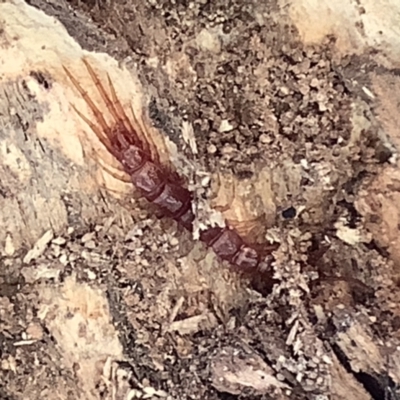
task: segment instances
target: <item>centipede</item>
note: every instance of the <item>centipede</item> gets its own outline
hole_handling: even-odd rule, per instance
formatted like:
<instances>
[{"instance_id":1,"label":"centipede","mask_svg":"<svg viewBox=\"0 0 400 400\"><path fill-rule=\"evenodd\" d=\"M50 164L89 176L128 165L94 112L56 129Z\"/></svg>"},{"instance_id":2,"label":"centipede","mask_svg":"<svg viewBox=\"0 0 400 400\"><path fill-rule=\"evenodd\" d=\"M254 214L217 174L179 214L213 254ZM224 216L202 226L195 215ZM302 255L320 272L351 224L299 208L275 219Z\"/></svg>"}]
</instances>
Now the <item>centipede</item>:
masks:
<instances>
[{"instance_id":1,"label":"centipede","mask_svg":"<svg viewBox=\"0 0 400 400\"><path fill-rule=\"evenodd\" d=\"M147 201L158 208L162 216L171 218L187 230L192 232L195 215L193 211L193 193L188 190L178 173L161 162L158 152L146 131L144 124L140 124L132 108L130 117L118 97L109 74L107 74L108 87L107 89L87 59L82 60L106 108L111 114L112 122L107 122L102 113L99 106L92 99L73 73L65 65L63 68L73 86L80 94L93 114L94 120L90 119L73 105L74 110L95 134L101 143L106 149L118 162L123 170L130 178L130 182ZM200 240L213 250L220 259L228 262L238 271L250 274L259 271L264 271L269 268L272 260L272 250L263 251L246 242L232 226L227 225L223 227L210 227L200 232Z\"/></svg>"}]
</instances>

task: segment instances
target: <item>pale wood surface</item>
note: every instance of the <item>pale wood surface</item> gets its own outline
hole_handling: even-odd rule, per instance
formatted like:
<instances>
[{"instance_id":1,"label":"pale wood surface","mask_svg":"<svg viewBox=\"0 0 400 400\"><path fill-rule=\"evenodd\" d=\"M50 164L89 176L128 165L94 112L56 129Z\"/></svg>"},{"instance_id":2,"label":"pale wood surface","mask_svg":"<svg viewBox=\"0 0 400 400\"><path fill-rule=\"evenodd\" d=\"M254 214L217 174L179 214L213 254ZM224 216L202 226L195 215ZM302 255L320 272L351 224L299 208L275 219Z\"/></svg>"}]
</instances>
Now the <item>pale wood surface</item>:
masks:
<instances>
[{"instance_id":1,"label":"pale wood surface","mask_svg":"<svg viewBox=\"0 0 400 400\"><path fill-rule=\"evenodd\" d=\"M132 72L118 66L116 60L105 54L90 53L82 49L57 20L19 1L0 4L0 54L3 61L0 65L0 214L0 247L5 254L33 244L48 230L59 232L67 227L73 217L75 224L92 222L107 211L120 212L121 206L107 202L108 194L99 195L103 185L120 193L129 193L130 188L103 173L90 152L93 146L111 166L113 161L104 151L93 134L72 110L71 103L91 114L82 98L77 94L62 70L62 64L73 71L88 91L96 98L95 89L81 63L82 56L89 55L95 68L110 73L123 102L135 101L134 107L139 110L141 106L141 90L133 78ZM371 333L366 320L359 319L355 310L347 310L349 315L335 315L334 320L340 333L334 338L334 344L339 347L350 366L350 372L346 370L336 356L331 352L331 377L332 399L349 399L366 400L372 398L352 374L362 372L377 376L383 373L388 364L383 349L385 345ZM400 385L398 356L392 356L390 375L394 382ZM329 348L333 343L323 343L311 328L311 340ZM381 96L385 96L385 86L382 90ZM68 15L69 20L73 21L74 16ZM285 398L281 392L279 398Z\"/></svg>"}]
</instances>

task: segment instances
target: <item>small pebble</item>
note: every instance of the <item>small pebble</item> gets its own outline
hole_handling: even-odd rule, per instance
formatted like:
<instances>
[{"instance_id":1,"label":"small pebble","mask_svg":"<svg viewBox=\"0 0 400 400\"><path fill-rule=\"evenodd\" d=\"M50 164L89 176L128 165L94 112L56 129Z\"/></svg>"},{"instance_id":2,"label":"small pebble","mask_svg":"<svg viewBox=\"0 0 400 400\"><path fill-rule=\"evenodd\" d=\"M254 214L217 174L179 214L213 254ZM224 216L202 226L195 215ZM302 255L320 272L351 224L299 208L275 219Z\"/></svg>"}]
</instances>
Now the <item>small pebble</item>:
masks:
<instances>
[{"instance_id":1,"label":"small pebble","mask_svg":"<svg viewBox=\"0 0 400 400\"><path fill-rule=\"evenodd\" d=\"M91 240L87 241L85 244L84 242L85 247L90 249L94 249L96 248L96 244L94 240Z\"/></svg>"},{"instance_id":2,"label":"small pebble","mask_svg":"<svg viewBox=\"0 0 400 400\"><path fill-rule=\"evenodd\" d=\"M316 78L312 78L311 83L310 81L310 86L314 88L317 88L319 85L319 80Z\"/></svg>"},{"instance_id":3,"label":"small pebble","mask_svg":"<svg viewBox=\"0 0 400 400\"><path fill-rule=\"evenodd\" d=\"M66 243L66 239L60 236L52 240L52 243L56 245L59 245L60 246L65 244Z\"/></svg>"},{"instance_id":4,"label":"small pebble","mask_svg":"<svg viewBox=\"0 0 400 400\"><path fill-rule=\"evenodd\" d=\"M178 245L179 244L179 240L175 237L171 237L169 241L171 246L174 247Z\"/></svg>"},{"instance_id":5,"label":"small pebble","mask_svg":"<svg viewBox=\"0 0 400 400\"><path fill-rule=\"evenodd\" d=\"M66 254L62 254L59 258L60 263L65 266L68 264L68 258Z\"/></svg>"},{"instance_id":6,"label":"small pebble","mask_svg":"<svg viewBox=\"0 0 400 400\"><path fill-rule=\"evenodd\" d=\"M272 140L267 134L264 133L260 135L259 139L260 143L265 144L270 144Z\"/></svg>"},{"instance_id":7,"label":"small pebble","mask_svg":"<svg viewBox=\"0 0 400 400\"><path fill-rule=\"evenodd\" d=\"M204 187L208 187L210 184L211 179L209 178L211 177L207 176L203 178L202 178L201 182L201 186Z\"/></svg>"},{"instance_id":8,"label":"small pebble","mask_svg":"<svg viewBox=\"0 0 400 400\"><path fill-rule=\"evenodd\" d=\"M219 130L220 133L228 132L232 130L234 128L233 125L230 124L228 120L222 120L222 121L218 130Z\"/></svg>"},{"instance_id":9,"label":"small pebble","mask_svg":"<svg viewBox=\"0 0 400 400\"><path fill-rule=\"evenodd\" d=\"M88 279L93 281L94 280L96 279L96 274L92 271L89 269L87 269L86 272Z\"/></svg>"},{"instance_id":10,"label":"small pebble","mask_svg":"<svg viewBox=\"0 0 400 400\"><path fill-rule=\"evenodd\" d=\"M281 88L279 89L281 94L285 96L286 96L290 93L289 89L285 86L281 86L283 87L279 87Z\"/></svg>"},{"instance_id":11,"label":"small pebble","mask_svg":"<svg viewBox=\"0 0 400 400\"><path fill-rule=\"evenodd\" d=\"M91 233L87 233L82 237L81 242L84 243L91 241L95 236L96 233L94 232L89 232Z\"/></svg>"},{"instance_id":12,"label":"small pebble","mask_svg":"<svg viewBox=\"0 0 400 400\"><path fill-rule=\"evenodd\" d=\"M210 154L215 154L217 152L217 148L214 144L210 144L207 149L207 152Z\"/></svg>"},{"instance_id":13,"label":"small pebble","mask_svg":"<svg viewBox=\"0 0 400 400\"><path fill-rule=\"evenodd\" d=\"M43 338L43 330L40 324L36 323L30 323L26 330L26 338L29 339L38 340L42 340Z\"/></svg>"}]
</instances>

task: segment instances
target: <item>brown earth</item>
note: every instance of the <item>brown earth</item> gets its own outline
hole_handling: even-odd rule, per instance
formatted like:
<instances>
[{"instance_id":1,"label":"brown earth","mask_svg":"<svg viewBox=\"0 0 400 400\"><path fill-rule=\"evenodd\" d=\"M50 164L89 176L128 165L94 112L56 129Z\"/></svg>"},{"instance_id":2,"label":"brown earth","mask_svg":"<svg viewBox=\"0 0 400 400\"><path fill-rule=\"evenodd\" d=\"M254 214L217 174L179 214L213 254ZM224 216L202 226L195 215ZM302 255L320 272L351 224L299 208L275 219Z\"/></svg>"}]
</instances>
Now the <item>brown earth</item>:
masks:
<instances>
[{"instance_id":1,"label":"brown earth","mask_svg":"<svg viewBox=\"0 0 400 400\"><path fill-rule=\"evenodd\" d=\"M91 1L49 2L32 0L28 3L61 21L69 33L85 50L106 53L134 68L149 100L148 115L155 127L172 142L187 163L203 169L213 181L205 190L198 176L183 171L199 195L199 201L224 210L224 216L234 224L245 225L250 214L258 228L281 247L274 253L274 287L264 296L173 222L159 217L142 201L122 206L106 193L106 206L96 198L96 211L87 224L66 195L67 226L41 233L36 244L14 249L6 239L0 262L0 399L123 399L127 398L214 399L400 399L398 257L393 240L397 240L396 173L385 175L386 171L396 171L395 151L381 135L382 126L392 124L396 100L377 103L360 90L365 78L378 91L392 71L378 69L372 54L349 57L337 57L334 36L315 46L305 46L275 2L227 1ZM198 152L192 155L181 135L185 129L194 136ZM238 201L229 197L233 186L238 194ZM382 203L376 204L373 193L382 195ZM0 184L0 197L9 196ZM252 188L242 197L243 187ZM383 232L381 221L389 221Z\"/></svg>"}]
</instances>

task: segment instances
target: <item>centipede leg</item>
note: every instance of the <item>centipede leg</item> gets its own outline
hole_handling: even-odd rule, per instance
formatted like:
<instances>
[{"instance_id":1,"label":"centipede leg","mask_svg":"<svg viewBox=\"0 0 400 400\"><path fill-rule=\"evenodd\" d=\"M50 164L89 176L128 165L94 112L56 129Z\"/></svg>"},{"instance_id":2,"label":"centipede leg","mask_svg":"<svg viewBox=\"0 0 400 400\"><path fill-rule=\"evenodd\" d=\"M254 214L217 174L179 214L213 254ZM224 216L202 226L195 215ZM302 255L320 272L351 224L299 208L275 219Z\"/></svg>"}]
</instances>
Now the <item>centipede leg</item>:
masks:
<instances>
[{"instance_id":1,"label":"centipede leg","mask_svg":"<svg viewBox=\"0 0 400 400\"><path fill-rule=\"evenodd\" d=\"M94 132L100 141L106 148L112 155L113 153L113 149L107 137L103 134L102 130L91 121L87 118L73 105L72 106L75 111L79 116Z\"/></svg>"},{"instance_id":2,"label":"centipede leg","mask_svg":"<svg viewBox=\"0 0 400 400\"><path fill-rule=\"evenodd\" d=\"M113 151L110 141L106 133L111 131L101 112L100 111L91 99L87 92L85 91L77 80L69 70L63 65L63 68L69 78L75 87L81 95L92 111L100 127L99 127L91 121L81 112L73 105L72 106L76 112L82 119L94 132L101 142L112 155Z\"/></svg>"},{"instance_id":3,"label":"centipede leg","mask_svg":"<svg viewBox=\"0 0 400 400\"><path fill-rule=\"evenodd\" d=\"M113 117L116 123L120 125L125 131L130 132L129 139L133 140L133 144L138 145L146 151L148 146L147 142L142 138L138 134L137 128L133 127L122 106L118 98L113 84L109 75L107 73L108 82L111 95L111 99L107 93L103 85L95 72L88 61L84 58L83 60L88 71L97 88L99 93Z\"/></svg>"},{"instance_id":4,"label":"centipede leg","mask_svg":"<svg viewBox=\"0 0 400 400\"><path fill-rule=\"evenodd\" d=\"M96 159L97 163L99 163L102 169L108 173L110 175L116 179L121 181L125 183L132 183L132 181L129 175L125 173L125 171L121 168L114 167L117 172L118 170L118 173L113 171L110 167L106 166L104 162L102 161L100 156L99 155ZM97 156L98 154L95 149L94 152L95 152Z\"/></svg>"},{"instance_id":5,"label":"centipede leg","mask_svg":"<svg viewBox=\"0 0 400 400\"><path fill-rule=\"evenodd\" d=\"M152 135L148 132L147 125L142 116L140 119L140 123L138 118L134 114L133 109L132 111L134 120L142 127L141 129L145 132L146 138L147 136L151 145L150 152L153 160L158 164L162 164L164 169L171 180L181 185L184 181L180 175L176 172L171 162L166 160L162 162L160 160L160 154L157 150L157 146L152 139Z\"/></svg>"},{"instance_id":6,"label":"centipede leg","mask_svg":"<svg viewBox=\"0 0 400 400\"><path fill-rule=\"evenodd\" d=\"M160 159L159 153L150 133L149 133L145 123L142 116L139 118L137 118L134 111L132 106L131 105L132 116L133 120L138 127L138 129L143 137L144 137L148 145L148 152L151 156L153 161L158 164L161 164Z\"/></svg>"},{"instance_id":7,"label":"centipede leg","mask_svg":"<svg viewBox=\"0 0 400 400\"><path fill-rule=\"evenodd\" d=\"M119 118L123 123L125 128L130 132L135 134L136 143L135 144L140 146L147 154L151 154L151 151L149 141L138 122L133 110L132 103L131 106L132 116L135 126L132 125L131 121L126 114L124 109L121 103L118 98L113 84L109 75L108 76L108 80L111 94L113 103L117 110L117 114Z\"/></svg>"}]
</instances>

